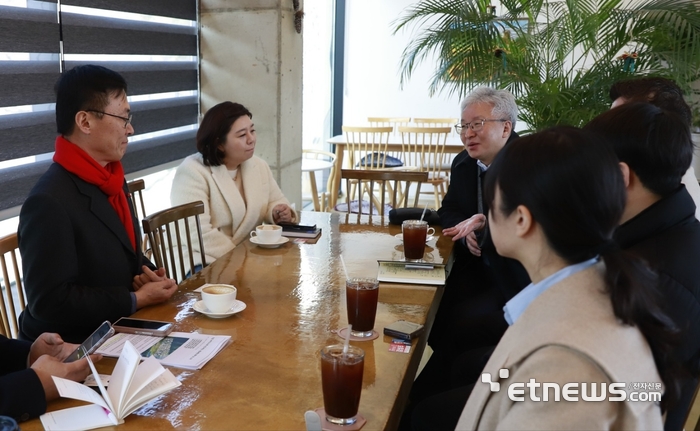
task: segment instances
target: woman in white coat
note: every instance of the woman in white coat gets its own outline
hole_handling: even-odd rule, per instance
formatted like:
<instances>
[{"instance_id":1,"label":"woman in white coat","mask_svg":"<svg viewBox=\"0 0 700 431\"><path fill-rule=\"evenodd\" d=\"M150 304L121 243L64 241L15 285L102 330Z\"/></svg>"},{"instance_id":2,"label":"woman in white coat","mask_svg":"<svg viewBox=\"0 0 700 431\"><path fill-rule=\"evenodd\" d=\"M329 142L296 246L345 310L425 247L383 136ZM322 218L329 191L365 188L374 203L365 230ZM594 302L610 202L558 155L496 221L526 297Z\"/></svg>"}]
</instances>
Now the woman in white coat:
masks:
<instances>
[{"instance_id":1,"label":"woman in white coat","mask_svg":"<svg viewBox=\"0 0 700 431\"><path fill-rule=\"evenodd\" d=\"M177 169L171 191L171 202L173 206L200 200L204 202L205 212L200 217L207 262L213 262L249 237L249 233L262 223L297 222L297 216L277 184L267 163L255 155L256 134L251 112L239 103L223 102L208 110L201 123L196 136L197 153L187 157ZM195 250L195 263L199 265L199 251Z\"/></svg>"}]
</instances>

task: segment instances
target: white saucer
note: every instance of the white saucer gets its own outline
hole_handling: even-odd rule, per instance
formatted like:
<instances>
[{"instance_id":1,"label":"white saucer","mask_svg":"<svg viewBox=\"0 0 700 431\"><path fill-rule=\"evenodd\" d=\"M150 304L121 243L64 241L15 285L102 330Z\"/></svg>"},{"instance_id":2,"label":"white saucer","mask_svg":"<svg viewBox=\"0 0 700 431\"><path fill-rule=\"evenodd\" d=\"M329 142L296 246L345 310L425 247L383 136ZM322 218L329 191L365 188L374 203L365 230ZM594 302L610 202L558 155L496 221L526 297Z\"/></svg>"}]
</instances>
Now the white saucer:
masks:
<instances>
[{"instance_id":1,"label":"white saucer","mask_svg":"<svg viewBox=\"0 0 700 431\"><path fill-rule=\"evenodd\" d=\"M290 238L282 236L277 242L273 243L263 243L261 242L255 237L250 238L250 241L260 247L265 248L276 248L288 242Z\"/></svg>"},{"instance_id":2,"label":"white saucer","mask_svg":"<svg viewBox=\"0 0 700 431\"><path fill-rule=\"evenodd\" d=\"M246 304L243 301L235 300L234 304L231 309L225 312L221 313L213 313L208 310L204 304L204 300L199 300L194 304L193 309L212 318L222 318L230 316L244 310L246 308Z\"/></svg>"},{"instance_id":3,"label":"white saucer","mask_svg":"<svg viewBox=\"0 0 700 431\"><path fill-rule=\"evenodd\" d=\"M403 233L400 233L393 236L403 242ZM434 239L435 238L434 235L427 235L426 238L426 243Z\"/></svg>"}]
</instances>

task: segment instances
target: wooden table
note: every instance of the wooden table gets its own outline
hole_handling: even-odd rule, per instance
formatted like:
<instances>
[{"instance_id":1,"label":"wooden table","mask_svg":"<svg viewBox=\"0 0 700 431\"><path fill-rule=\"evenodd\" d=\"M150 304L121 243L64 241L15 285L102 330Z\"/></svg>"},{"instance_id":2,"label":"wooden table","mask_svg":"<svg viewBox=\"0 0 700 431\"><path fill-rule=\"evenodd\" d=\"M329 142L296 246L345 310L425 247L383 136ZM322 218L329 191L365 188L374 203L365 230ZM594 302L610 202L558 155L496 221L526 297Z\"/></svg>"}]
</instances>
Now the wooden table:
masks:
<instances>
[{"instance_id":1,"label":"wooden table","mask_svg":"<svg viewBox=\"0 0 700 431\"><path fill-rule=\"evenodd\" d=\"M340 258L342 253L351 276L377 276L377 259L397 259L403 256L401 242L392 236L400 232L400 226L390 226L385 218L332 213L301 212L301 224L319 224L324 231L316 243L297 244L291 241L277 249L262 249L247 241L183 283L168 303L140 310L135 317L174 321L176 331L231 335L233 341L199 371L171 369L182 382L182 386L150 403L127 418L125 424L113 428L118 431L148 429L229 430L304 430L303 412L323 406L319 351L323 346L343 342L333 331L347 325L344 279ZM367 419L366 430L396 429L442 294L442 287L381 283L375 329L381 333L384 326L399 319L426 324L426 333L414 341L410 354L389 352L390 338L383 335L373 341L351 342L366 352L363 386L359 411ZM238 287L238 298L247 304L247 309L226 319L212 319L193 311L192 307L201 295L191 292L206 282L230 283ZM430 242L426 250L435 262L446 262L453 246L450 238L442 236L438 226L438 239ZM78 401L62 399L49 403L50 411L77 405ZM115 359L105 358L97 364L99 372L110 374ZM41 422L37 419L20 424L23 430L42 430Z\"/></svg>"},{"instance_id":2,"label":"wooden table","mask_svg":"<svg viewBox=\"0 0 700 431\"><path fill-rule=\"evenodd\" d=\"M343 169L343 164L346 142L346 135L336 135L326 142L335 146L336 166L337 167L333 173L332 184L330 196L330 202L329 207L334 208L337 203L337 192L340 188L341 180L341 169ZM458 136L450 134L447 138L445 149L445 153L454 155L459 153L465 149L464 145ZM400 135L390 134L387 149L387 153L395 153L403 151L403 149Z\"/></svg>"}]
</instances>

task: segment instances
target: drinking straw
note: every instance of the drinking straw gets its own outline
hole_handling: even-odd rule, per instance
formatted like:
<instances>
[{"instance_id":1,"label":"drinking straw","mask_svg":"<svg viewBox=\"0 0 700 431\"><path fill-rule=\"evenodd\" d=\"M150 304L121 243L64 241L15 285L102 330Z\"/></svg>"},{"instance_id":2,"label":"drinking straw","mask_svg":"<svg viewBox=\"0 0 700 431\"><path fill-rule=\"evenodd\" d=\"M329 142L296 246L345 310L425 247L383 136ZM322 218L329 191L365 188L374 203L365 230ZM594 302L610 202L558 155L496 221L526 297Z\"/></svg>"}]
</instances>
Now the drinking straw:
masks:
<instances>
[{"instance_id":1,"label":"drinking straw","mask_svg":"<svg viewBox=\"0 0 700 431\"><path fill-rule=\"evenodd\" d=\"M341 253L340 258L342 266L345 276L346 280L349 280L348 272L342 255Z\"/></svg>"},{"instance_id":2,"label":"drinking straw","mask_svg":"<svg viewBox=\"0 0 700 431\"><path fill-rule=\"evenodd\" d=\"M423 219L427 209L427 203L424 207L424 209L421 216L420 221L423 221Z\"/></svg>"},{"instance_id":3,"label":"drinking straw","mask_svg":"<svg viewBox=\"0 0 700 431\"><path fill-rule=\"evenodd\" d=\"M342 353L345 358L347 355L351 333L352 326L350 323L347 328L347 331L346 336L344 342L343 352Z\"/></svg>"}]
</instances>

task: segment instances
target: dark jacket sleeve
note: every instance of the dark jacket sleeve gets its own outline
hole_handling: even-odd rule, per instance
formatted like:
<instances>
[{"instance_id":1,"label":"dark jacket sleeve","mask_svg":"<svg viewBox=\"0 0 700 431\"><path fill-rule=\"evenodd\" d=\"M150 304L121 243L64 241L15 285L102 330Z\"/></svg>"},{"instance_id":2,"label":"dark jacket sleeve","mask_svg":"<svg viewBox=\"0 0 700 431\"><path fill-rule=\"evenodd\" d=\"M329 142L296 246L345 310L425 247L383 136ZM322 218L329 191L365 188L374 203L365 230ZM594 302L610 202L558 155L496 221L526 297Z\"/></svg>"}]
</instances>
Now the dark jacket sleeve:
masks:
<instances>
[{"instance_id":1,"label":"dark jacket sleeve","mask_svg":"<svg viewBox=\"0 0 700 431\"><path fill-rule=\"evenodd\" d=\"M451 168L450 179L450 184L438 212L441 220L441 226L444 228L452 227L474 215L477 211L478 207L476 201L476 172L471 167L471 163L476 167L475 162L469 158L466 151L463 151L454 158Z\"/></svg>"},{"instance_id":2,"label":"dark jacket sleeve","mask_svg":"<svg viewBox=\"0 0 700 431\"><path fill-rule=\"evenodd\" d=\"M133 274L128 268L120 245L115 247L106 241L95 241L103 235L99 229L92 229L90 223L97 223L87 219L83 222L72 218L59 198L44 193L31 195L25 202L20 215L19 244L22 256L27 296L27 307L21 319L22 337L32 340L43 332L58 332L65 341L79 343L105 320L115 321L121 317L130 315L132 310L131 286Z\"/></svg>"},{"instance_id":3,"label":"dark jacket sleeve","mask_svg":"<svg viewBox=\"0 0 700 431\"><path fill-rule=\"evenodd\" d=\"M31 369L26 368L31 343L18 340L10 340L4 337L0 337L0 352L3 358L0 368L0 414L12 417L19 422L43 414L46 410L46 403L44 390L36 373Z\"/></svg>"}]
</instances>

